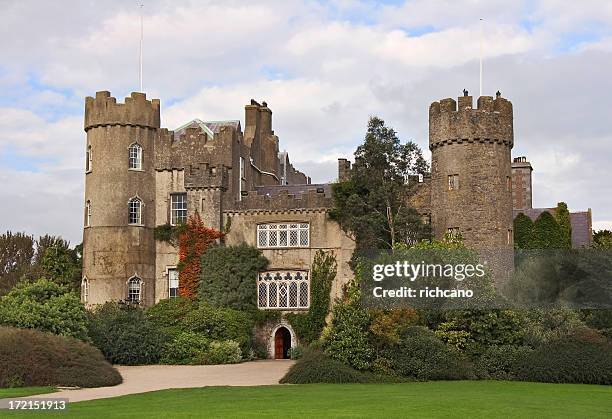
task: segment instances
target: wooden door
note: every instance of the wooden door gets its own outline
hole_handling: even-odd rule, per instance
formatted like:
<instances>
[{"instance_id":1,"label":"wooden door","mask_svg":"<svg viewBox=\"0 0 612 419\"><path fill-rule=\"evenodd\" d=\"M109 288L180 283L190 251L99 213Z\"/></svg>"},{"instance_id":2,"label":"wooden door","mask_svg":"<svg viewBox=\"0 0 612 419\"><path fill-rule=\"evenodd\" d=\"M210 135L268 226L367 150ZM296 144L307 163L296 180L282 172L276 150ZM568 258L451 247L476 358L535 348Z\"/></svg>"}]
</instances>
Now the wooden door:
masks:
<instances>
[{"instance_id":1,"label":"wooden door","mask_svg":"<svg viewBox=\"0 0 612 419\"><path fill-rule=\"evenodd\" d=\"M274 358L277 359L284 359L284 341L283 337L282 328L280 328L276 331L275 336L275 345Z\"/></svg>"}]
</instances>

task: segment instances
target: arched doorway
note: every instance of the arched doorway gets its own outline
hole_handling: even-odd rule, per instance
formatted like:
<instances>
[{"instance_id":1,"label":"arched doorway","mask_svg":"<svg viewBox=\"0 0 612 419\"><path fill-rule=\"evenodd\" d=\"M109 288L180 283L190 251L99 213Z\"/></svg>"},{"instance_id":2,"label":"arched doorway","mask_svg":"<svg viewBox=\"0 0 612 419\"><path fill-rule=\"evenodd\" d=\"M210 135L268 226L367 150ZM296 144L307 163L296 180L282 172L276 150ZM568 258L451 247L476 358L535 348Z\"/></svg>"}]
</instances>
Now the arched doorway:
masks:
<instances>
[{"instance_id":1,"label":"arched doorway","mask_svg":"<svg viewBox=\"0 0 612 419\"><path fill-rule=\"evenodd\" d=\"M287 328L283 327L279 327L275 332L274 341L274 359L290 359L289 350L291 347L291 334Z\"/></svg>"}]
</instances>

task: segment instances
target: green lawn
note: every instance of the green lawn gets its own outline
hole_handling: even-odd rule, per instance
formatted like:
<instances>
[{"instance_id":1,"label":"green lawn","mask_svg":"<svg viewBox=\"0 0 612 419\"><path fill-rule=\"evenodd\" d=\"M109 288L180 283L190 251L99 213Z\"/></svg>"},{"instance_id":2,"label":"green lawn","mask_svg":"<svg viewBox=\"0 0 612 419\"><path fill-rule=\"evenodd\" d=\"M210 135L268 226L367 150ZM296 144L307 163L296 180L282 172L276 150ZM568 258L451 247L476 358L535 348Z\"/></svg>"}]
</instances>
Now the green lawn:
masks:
<instances>
[{"instance_id":1,"label":"green lawn","mask_svg":"<svg viewBox=\"0 0 612 419\"><path fill-rule=\"evenodd\" d=\"M23 387L21 388L0 388L0 399L6 398L21 397L33 395L40 394L50 393L55 391L55 388L51 387Z\"/></svg>"},{"instance_id":2,"label":"green lawn","mask_svg":"<svg viewBox=\"0 0 612 419\"><path fill-rule=\"evenodd\" d=\"M137 417L158 418L191 417L362 417L466 417L473 418L516 417L533 418L556 417L607 418L612 417L612 387L601 386L482 381L388 384L361 384L335 385L331 384L248 387L213 387L193 389L169 390L71 404L67 413L58 414L57 417ZM54 415L43 413L47 417Z\"/></svg>"}]
</instances>

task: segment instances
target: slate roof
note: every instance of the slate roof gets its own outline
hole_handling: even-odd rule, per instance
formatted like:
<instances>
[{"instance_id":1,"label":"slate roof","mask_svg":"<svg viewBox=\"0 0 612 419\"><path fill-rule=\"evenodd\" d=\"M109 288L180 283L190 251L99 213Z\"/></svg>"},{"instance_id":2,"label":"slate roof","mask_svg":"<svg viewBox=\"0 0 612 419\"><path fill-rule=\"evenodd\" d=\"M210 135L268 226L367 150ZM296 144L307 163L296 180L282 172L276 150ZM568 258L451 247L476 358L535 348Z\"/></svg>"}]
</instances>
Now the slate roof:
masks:
<instances>
[{"instance_id":1,"label":"slate roof","mask_svg":"<svg viewBox=\"0 0 612 419\"><path fill-rule=\"evenodd\" d=\"M199 128L209 136L212 138L214 134L219 132L222 127L229 126L235 128L236 130L240 130L240 120L210 121L203 121L197 118L177 128L174 131L177 136L183 134L187 128Z\"/></svg>"}]
</instances>

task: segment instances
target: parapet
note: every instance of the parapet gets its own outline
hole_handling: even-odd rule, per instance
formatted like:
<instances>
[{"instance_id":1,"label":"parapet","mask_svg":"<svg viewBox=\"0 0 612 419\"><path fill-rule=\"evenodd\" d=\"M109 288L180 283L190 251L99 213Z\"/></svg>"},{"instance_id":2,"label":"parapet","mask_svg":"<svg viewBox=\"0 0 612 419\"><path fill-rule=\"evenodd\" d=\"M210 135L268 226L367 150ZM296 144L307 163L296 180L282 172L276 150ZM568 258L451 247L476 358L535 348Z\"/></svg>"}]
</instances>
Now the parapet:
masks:
<instances>
[{"instance_id":1,"label":"parapet","mask_svg":"<svg viewBox=\"0 0 612 419\"><path fill-rule=\"evenodd\" d=\"M222 165L217 165L201 164L196 166L190 166L185 169L185 177L184 182L186 190L195 189L220 189L227 190L229 177L227 168Z\"/></svg>"},{"instance_id":2,"label":"parapet","mask_svg":"<svg viewBox=\"0 0 612 419\"><path fill-rule=\"evenodd\" d=\"M160 128L160 103L159 99L147 100L145 94L136 92L131 93L130 97L126 97L124 103L117 103L116 98L112 97L108 91L101 91L96 93L95 97L86 97L85 102L85 115L84 126L85 132L94 127L111 125L132 126L157 129Z\"/></svg>"},{"instance_id":3,"label":"parapet","mask_svg":"<svg viewBox=\"0 0 612 419\"><path fill-rule=\"evenodd\" d=\"M513 114L512 103L498 94L495 99L490 96L482 96L477 99L477 107L473 108L473 98L467 94L458 98L458 102L450 98L431 103L429 110L429 141L431 150L445 144L466 142L493 143L503 144L512 148L513 144Z\"/></svg>"},{"instance_id":4,"label":"parapet","mask_svg":"<svg viewBox=\"0 0 612 419\"><path fill-rule=\"evenodd\" d=\"M291 210L326 210L333 207L333 198L325 195L324 188L311 189L303 193L297 194L289 194L289 188L273 195L265 193L263 194L256 191L250 191L240 198L242 199L235 203L233 210L227 212L255 211L276 212L283 212Z\"/></svg>"}]
</instances>

